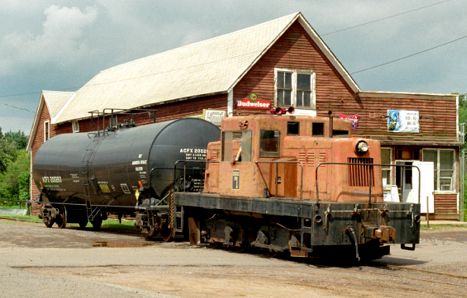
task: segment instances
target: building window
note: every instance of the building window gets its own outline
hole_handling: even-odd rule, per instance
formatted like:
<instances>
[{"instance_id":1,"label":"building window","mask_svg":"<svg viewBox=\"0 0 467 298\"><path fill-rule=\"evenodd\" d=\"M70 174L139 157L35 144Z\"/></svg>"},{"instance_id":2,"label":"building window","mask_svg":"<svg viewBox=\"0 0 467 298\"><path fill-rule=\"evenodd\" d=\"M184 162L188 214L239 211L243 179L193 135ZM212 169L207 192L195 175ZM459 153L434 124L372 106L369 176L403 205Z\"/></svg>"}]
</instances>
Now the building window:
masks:
<instances>
[{"instance_id":1,"label":"building window","mask_svg":"<svg viewBox=\"0 0 467 298\"><path fill-rule=\"evenodd\" d=\"M79 132L80 128L79 127L79 123L76 119L75 121L72 121L72 132L75 133Z\"/></svg>"},{"instance_id":2,"label":"building window","mask_svg":"<svg viewBox=\"0 0 467 298\"><path fill-rule=\"evenodd\" d=\"M295 70L275 69L276 81L276 96L275 101L277 106L286 107L293 106L302 109L315 109L315 94L314 90L315 82L315 75L312 71L302 70Z\"/></svg>"},{"instance_id":3,"label":"building window","mask_svg":"<svg viewBox=\"0 0 467 298\"><path fill-rule=\"evenodd\" d=\"M383 164L382 169L383 188L384 187L390 187L392 184L392 166L390 166L392 163L392 149L390 148L381 148L381 163Z\"/></svg>"},{"instance_id":4,"label":"building window","mask_svg":"<svg viewBox=\"0 0 467 298\"><path fill-rule=\"evenodd\" d=\"M50 124L48 120L44 122L44 142L46 142L50 137Z\"/></svg>"},{"instance_id":5,"label":"building window","mask_svg":"<svg viewBox=\"0 0 467 298\"><path fill-rule=\"evenodd\" d=\"M435 190L442 191L455 191L455 151L450 149L422 149L423 161L433 162L434 166L434 182Z\"/></svg>"}]
</instances>

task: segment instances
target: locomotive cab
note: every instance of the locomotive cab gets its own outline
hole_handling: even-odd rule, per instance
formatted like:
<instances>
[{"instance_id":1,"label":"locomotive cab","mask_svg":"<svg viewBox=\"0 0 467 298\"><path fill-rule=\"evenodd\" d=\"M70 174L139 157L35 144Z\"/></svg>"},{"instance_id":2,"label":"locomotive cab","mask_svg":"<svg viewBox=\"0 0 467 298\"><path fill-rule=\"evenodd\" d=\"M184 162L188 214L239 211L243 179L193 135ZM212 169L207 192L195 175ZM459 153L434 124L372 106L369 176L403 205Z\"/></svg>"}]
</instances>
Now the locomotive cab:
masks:
<instances>
[{"instance_id":1,"label":"locomotive cab","mask_svg":"<svg viewBox=\"0 0 467 298\"><path fill-rule=\"evenodd\" d=\"M274 116L258 115L224 119L221 127L222 137L220 142L210 143L208 147L208 163L205 182L205 192L216 193L223 195L246 197L276 197L297 200L318 200L334 202L358 201L368 202L370 196L372 202L382 202L382 187L380 171L375 171L372 165L380 163L380 146L378 141L351 137L351 124L345 120L321 117L287 116Z\"/></svg>"}]
</instances>

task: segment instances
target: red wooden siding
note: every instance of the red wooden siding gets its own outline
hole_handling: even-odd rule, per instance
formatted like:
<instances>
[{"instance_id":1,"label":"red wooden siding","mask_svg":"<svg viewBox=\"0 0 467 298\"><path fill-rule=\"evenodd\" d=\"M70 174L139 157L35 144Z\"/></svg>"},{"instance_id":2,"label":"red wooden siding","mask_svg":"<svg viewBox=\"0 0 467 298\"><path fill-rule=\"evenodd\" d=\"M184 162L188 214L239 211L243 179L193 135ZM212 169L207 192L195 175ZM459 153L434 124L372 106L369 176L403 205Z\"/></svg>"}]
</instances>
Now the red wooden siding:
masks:
<instances>
[{"instance_id":1,"label":"red wooden siding","mask_svg":"<svg viewBox=\"0 0 467 298\"><path fill-rule=\"evenodd\" d=\"M159 122L177 119L180 118L202 114L203 109L220 109L227 110L227 94L219 94L221 95L209 96L165 104L147 107L147 109L156 109L156 121ZM80 132L85 132L97 130L97 120L91 121L90 119L87 119L79 121ZM134 120L137 125L142 125L152 123L152 116L148 116L147 112L134 117ZM57 132L60 133L72 133L71 121L58 125ZM124 122L131 117L130 116L118 115L119 124ZM102 121L99 126L102 130Z\"/></svg>"},{"instance_id":2,"label":"red wooden siding","mask_svg":"<svg viewBox=\"0 0 467 298\"><path fill-rule=\"evenodd\" d=\"M340 107L341 101L350 102L355 101L356 96L347 85L327 59L315 45L308 35L298 22L295 22L252 68L241 80L234 88L234 102L239 99L247 96L249 93L254 92L261 98L269 99L273 100L275 87L274 76L274 68L306 70L311 70L315 72L316 76L316 87L317 109L325 112L336 107Z\"/></svg>"},{"instance_id":3,"label":"red wooden siding","mask_svg":"<svg viewBox=\"0 0 467 298\"><path fill-rule=\"evenodd\" d=\"M456 118L457 114L456 105L456 96L414 95L403 95L393 94L383 95L368 93L360 93L360 97L358 101L349 101L344 104L333 111L351 114L358 114L360 117L358 129L354 133L358 135L374 137L391 144L402 142L406 144L445 144L457 142L457 133ZM387 131L387 119L386 117L388 109L410 110L419 111L419 119L420 133L396 133Z\"/></svg>"},{"instance_id":4,"label":"red wooden siding","mask_svg":"<svg viewBox=\"0 0 467 298\"><path fill-rule=\"evenodd\" d=\"M437 193L439 194L435 194L434 201L435 210L435 214L431 215L433 219L442 220L458 220L459 218L457 211L457 194L443 194Z\"/></svg>"}]
</instances>

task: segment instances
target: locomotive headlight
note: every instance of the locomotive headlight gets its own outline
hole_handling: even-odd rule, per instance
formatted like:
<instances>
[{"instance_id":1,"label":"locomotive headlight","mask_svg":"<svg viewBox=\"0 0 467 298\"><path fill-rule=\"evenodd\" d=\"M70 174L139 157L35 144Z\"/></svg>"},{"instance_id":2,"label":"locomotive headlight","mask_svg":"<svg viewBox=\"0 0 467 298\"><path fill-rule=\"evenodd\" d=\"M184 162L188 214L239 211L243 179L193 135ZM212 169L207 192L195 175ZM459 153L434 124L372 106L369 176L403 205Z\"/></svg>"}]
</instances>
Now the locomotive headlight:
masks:
<instances>
[{"instance_id":1,"label":"locomotive headlight","mask_svg":"<svg viewBox=\"0 0 467 298\"><path fill-rule=\"evenodd\" d=\"M357 154L364 154L368 152L369 148L368 142L361 140L357 142L355 149Z\"/></svg>"}]
</instances>

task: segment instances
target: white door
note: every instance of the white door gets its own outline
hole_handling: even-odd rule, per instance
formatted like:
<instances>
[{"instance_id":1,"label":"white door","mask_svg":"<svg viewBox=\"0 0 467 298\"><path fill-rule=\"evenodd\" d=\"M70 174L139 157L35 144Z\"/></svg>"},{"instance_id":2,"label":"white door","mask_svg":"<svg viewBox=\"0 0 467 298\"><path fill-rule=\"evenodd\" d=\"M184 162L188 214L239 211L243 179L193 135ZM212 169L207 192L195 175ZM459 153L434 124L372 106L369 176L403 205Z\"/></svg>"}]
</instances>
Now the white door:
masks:
<instances>
[{"instance_id":1,"label":"white door","mask_svg":"<svg viewBox=\"0 0 467 298\"><path fill-rule=\"evenodd\" d=\"M434 213L434 199L433 195L434 189L434 166L433 162L414 161L413 165L419 167L421 176L420 179L421 186L420 189L420 193L421 213L427 213L427 206L429 213ZM412 169L412 180L413 190L418 194L419 173L416 169ZM418 195L413 198L409 198L411 202L418 203Z\"/></svg>"}]
</instances>

